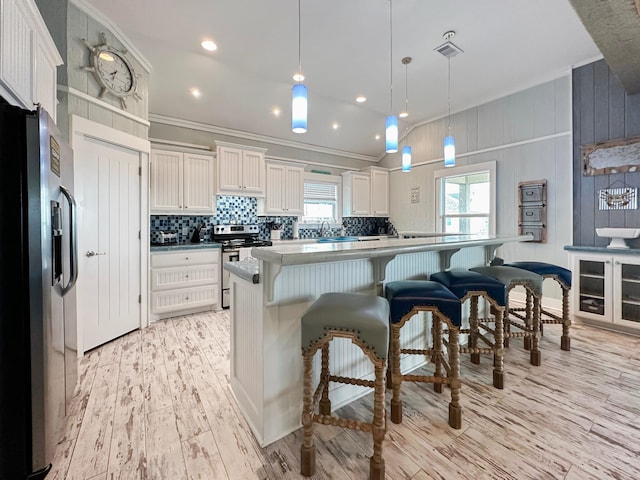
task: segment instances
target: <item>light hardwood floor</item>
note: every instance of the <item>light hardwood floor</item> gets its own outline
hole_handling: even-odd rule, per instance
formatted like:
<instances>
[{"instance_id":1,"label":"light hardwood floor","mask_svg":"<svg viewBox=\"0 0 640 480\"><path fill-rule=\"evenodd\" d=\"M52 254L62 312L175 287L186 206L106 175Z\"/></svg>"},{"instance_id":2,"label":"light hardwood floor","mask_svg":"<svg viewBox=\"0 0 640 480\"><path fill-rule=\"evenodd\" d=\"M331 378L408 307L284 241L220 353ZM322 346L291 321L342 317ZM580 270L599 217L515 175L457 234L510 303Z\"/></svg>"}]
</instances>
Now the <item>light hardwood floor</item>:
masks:
<instances>
[{"instance_id":1,"label":"light hardwood floor","mask_svg":"<svg viewBox=\"0 0 640 480\"><path fill-rule=\"evenodd\" d=\"M448 391L437 395L429 385L404 384L404 424L389 423L384 446L387 479L495 479L636 480L640 478L640 338L578 325L572 326L572 350L566 353L559 348L559 326L547 326L541 342L542 366L532 367L519 339L513 340L505 358L505 390L495 390L491 385L490 359L483 357L481 366L472 365L465 354L461 359L463 428L455 431L447 425ZM80 362L79 382L49 479L213 479L299 479L300 430L263 449L258 446L229 393L229 316L225 312L176 317L127 335L86 354ZM316 426L317 464L316 479L368 479L368 458L371 453L371 435L335 427ZM341 409L340 414L369 418L372 394Z\"/></svg>"}]
</instances>

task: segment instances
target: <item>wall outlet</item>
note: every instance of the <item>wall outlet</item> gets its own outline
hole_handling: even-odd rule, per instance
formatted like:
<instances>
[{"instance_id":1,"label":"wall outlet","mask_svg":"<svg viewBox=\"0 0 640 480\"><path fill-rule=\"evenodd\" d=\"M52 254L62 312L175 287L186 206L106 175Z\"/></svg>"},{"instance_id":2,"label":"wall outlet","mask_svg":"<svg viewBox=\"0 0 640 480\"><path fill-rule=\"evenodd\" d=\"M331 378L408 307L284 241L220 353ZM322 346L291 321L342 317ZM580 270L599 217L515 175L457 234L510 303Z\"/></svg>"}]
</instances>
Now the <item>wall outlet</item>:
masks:
<instances>
[{"instance_id":1,"label":"wall outlet","mask_svg":"<svg viewBox=\"0 0 640 480\"><path fill-rule=\"evenodd\" d=\"M187 228L186 226L182 228L182 235L188 235L188 230L189 232L188 226Z\"/></svg>"}]
</instances>

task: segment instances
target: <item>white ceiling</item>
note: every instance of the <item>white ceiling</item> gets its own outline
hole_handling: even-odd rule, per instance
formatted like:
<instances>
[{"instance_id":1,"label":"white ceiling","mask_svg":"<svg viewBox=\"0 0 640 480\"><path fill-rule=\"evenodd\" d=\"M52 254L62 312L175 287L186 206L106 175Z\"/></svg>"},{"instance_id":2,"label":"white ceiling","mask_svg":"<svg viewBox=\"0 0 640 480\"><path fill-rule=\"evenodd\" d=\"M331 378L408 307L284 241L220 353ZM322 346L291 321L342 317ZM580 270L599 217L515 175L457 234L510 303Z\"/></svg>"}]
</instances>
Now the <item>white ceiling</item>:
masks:
<instances>
[{"instance_id":1,"label":"white ceiling","mask_svg":"<svg viewBox=\"0 0 640 480\"><path fill-rule=\"evenodd\" d=\"M293 74L298 68L298 0L86 0L116 24L152 66L149 97L149 113L173 117L376 158L384 155L384 123L390 109L390 70L393 66L393 114L405 108L405 77L408 81L408 118L399 122L401 135L417 124L447 116L447 59L433 49L443 43L443 33L449 29L457 32L453 42L465 51L451 60L451 110L456 112L568 73L572 67L602 57L568 0L392 0L393 61L390 57L390 0L301 0L301 62L309 97L308 133L291 133L290 102ZM204 38L212 38L220 48L214 53L204 51L199 44ZM406 56L414 57L406 76L401 59ZM188 93L193 86L201 90L202 96L197 100ZM360 105L354 98L361 93L369 99ZM282 111L279 119L271 113L275 106Z\"/></svg>"}]
</instances>

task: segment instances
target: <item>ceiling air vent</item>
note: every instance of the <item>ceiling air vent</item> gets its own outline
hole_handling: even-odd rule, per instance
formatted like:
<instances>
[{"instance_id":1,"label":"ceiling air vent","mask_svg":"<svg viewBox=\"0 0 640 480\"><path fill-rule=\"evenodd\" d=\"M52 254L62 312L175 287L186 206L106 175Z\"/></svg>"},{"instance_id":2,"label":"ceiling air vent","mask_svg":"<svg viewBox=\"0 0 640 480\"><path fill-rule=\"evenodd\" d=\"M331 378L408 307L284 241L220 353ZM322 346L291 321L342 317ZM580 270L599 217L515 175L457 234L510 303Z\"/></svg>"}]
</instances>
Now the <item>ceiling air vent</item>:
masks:
<instances>
[{"instance_id":1,"label":"ceiling air vent","mask_svg":"<svg viewBox=\"0 0 640 480\"><path fill-rule=\"evenodd\" d=\"M449 40L455 36L455 31L448 31L442 36L447 41L434 49L437 52L448 58L452 58L460 53L463 53L463 50Z\"/></svg>"}]
</instances>

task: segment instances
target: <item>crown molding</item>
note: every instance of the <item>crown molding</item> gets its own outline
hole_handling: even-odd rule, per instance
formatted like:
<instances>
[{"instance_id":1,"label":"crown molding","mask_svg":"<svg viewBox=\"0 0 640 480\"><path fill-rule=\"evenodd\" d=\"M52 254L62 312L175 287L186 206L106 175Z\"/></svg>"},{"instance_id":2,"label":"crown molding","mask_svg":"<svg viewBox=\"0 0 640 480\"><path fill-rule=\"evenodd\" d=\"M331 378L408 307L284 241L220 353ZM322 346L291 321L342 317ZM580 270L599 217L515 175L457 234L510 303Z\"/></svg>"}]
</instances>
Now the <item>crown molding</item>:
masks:
<instances>
[{"instance_id":1,"label":"crown molding","mask_svg":"<svg viewBox=\"0 0 640 480\"><path fill-rule=\"evenodd\" d=\"M70 0L71 3L102 24L114 34L123 45L126 50L131 54L147 73L150 73L152 68L150 63L134 45L128 37L124 33L111 19L85 0Z\"/></svg>"},{"instance_id":2,"label":"crown molding","mask_svg":"<svg viewBox=\"0 0 640 480\"><path fill-rule=\"evenodd\" d=\"M239 130L231 129L183 119L150 113L149 118L150 122L185 128L234 137L293 148L343 157L377 163L379 158L372 156L354 153L286 140L264 135L255 134Z\"/></svg>"}]
</instances>

